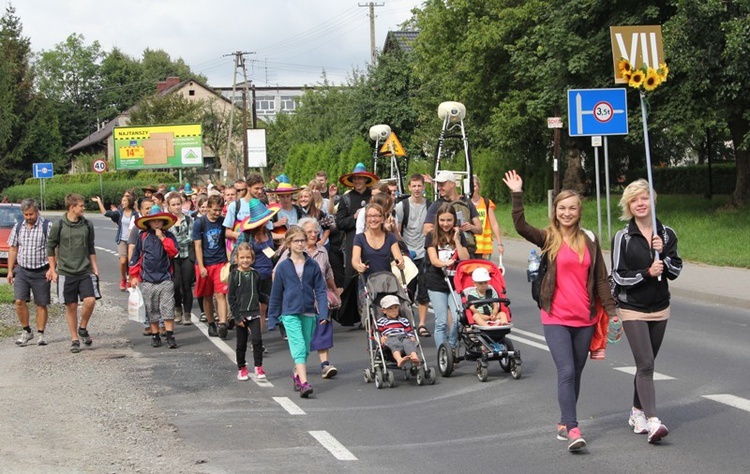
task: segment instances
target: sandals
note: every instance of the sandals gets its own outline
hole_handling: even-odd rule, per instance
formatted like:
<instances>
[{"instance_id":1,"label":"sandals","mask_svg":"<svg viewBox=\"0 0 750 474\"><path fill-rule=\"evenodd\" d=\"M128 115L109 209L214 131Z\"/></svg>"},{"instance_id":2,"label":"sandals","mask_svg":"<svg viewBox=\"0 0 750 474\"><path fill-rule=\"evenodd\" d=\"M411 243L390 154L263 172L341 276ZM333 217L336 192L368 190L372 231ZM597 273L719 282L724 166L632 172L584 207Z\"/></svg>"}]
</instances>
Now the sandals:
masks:
<instances>
[{"instance_id":1,"label":"sandals","mask_svg":"<svg viewBox=\"0 0 750 474\"><path fill-rule=\"evenodd\" d=\"M418 335L421 337L431 337L431 333L428 330L424 325L420 325L419 327L418 325Z\"/></svg>"}]
</instances>

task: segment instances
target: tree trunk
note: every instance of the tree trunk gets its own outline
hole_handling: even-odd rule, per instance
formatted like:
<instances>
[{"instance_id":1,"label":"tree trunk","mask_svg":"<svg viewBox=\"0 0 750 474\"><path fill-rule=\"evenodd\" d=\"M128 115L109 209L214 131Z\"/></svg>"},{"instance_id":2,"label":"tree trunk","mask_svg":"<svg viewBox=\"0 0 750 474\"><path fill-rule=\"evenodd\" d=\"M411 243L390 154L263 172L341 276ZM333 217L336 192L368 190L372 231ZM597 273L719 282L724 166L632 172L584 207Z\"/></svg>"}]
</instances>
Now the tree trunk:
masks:
<instances>
[{"instance_id":1,"label":"tree trunk","mask_svg":"<svg viewBox=\"0 0 750 474\"><path fill-rule=\"evenodd\" d=\"M736 184L735 189L732 195L730 204L734 207L738 208L747 206L750 188L748 179L750 176L750 151L743 145L743 141L750 130L750 123L746 120L742 118L736 118L728 123L734 146L736 165Z\"/></svg>"},{"instance_id":2,"label":"tree trunk","mask_svg":"<svg viewBox=\"0 0 750 474\"><path fill-rule=\"evenodd\" d=\"M585 174L582 168L580 151L574 141L568 143L566 158L566 167L562 185L562 189L574 190L581 194L583 194L585 190Z\"/></svg>"}]
</instances>

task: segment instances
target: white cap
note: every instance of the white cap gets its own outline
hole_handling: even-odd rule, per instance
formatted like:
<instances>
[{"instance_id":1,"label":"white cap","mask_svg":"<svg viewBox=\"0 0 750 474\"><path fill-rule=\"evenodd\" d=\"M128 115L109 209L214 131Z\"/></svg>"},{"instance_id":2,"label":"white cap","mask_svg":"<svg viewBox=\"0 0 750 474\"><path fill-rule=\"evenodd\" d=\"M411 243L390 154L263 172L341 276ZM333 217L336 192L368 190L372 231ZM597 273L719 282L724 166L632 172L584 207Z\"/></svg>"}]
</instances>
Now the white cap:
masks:
<instances>
[{"instance_id":1,"label":"white cap","mask_svg":"<svg viewBox=\"0 0 750 474\"><path fill-rule=\"evenodd\" d=\"M380 304L381 308L389 308L393 306L400 305L400 301L398 297L394 295L386 295L381 299Z\"/></svg>"},{"instance_id":2,"label":"white cap","mask_svg":"<svg viewBox=\"0 0 750 474\"><path fill-rule=\"evenodd\" d=\"M491 279L488 270L485 268L481 267L475 269L472 273L472 280L475 282L489 282Z\"/></svg>"},{"instance_id":3,"label":"white cap","mask_svg":"<svg viewBox=\"0 0 750 474\"><path fill-rule=\"evenodd\" d=\"M455 182L455 176L452 172L448 171L440 171L437 175L433 180L434 182L439 183L443 183L448 182L450 181Z\"/></svg>"}]
</instances>

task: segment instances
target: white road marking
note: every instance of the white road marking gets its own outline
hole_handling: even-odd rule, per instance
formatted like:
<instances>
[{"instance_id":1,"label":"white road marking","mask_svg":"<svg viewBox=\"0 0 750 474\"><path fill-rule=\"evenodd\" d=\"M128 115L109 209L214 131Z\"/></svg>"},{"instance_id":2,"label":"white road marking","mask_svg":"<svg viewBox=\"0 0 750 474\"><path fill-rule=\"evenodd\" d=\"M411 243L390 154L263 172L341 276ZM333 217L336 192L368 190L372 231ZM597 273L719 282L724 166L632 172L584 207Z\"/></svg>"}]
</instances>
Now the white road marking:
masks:
<instances>
[{"instance_id":1,"label":"white road marking","mask_svg":"<svg viewBox=\"0 0 750 474\"><path fill-rule=\"evenodd\" d=\"M310 434L338 460L347 461L355 461L359 459L353 455L353 454L331 435L326 431L309 431Z\"/></svg>"},{"instance_id":2,"label":"white road marking","mask_svg":"<svg viewBox=\"0 0 750 474\"><path fill-rule=\"evenodd\" d=\"M514 328L511 333L518 333L522 335L546 342L546 340L544 336L531 332L518 329Z\"/></svg>"},{"instance_id":3,"label":"white road marking","mask_svg":"<svg viewBox=\"0 0 750 474\"><path fill-rule=\"evenodd\" d=\"M217 337L210 337L208 334L208 328L207 324L191 318L191 320L196 327L204 334L204 336L222 352L236 365L236 352L224 341ZM273 387L272 383L268 381L258 381L253 373L251 373L251 378L259 387Z\"/></svg>"},{"instance_id":4,"label":"white road marking","mask_svg":"<svg viewBox=\"0 0 750 474\"><path fill-rule=\"evenodd\" d=\"M274 401L281 405L290 415L306 415L306 413L297 405L293 402L287 397L272 397Z\"/></svg>"},{"instance_id":5,"label":"white road marking","mask_svg":"<svg viewBox=\"0 0 750 474\"><path fill-rule=\"evenodd\" d=\"M95 249L102 251L115 256L119 258L119 253L116 251L110 250L110 249L98 246L95 246Z\"/></svg>"},{"instance_id":6,"label":"white road marking","mask_svg":"<svg viewBox=\"0 0 750 474\"><path fill-rule=\"evenodd\" d=\"M549 348L544 344L541 344L531 340L519 337L515 335L511 334L512 335L508 336L512 341L516 342L520 342L549 352Z\"/></svg>"},{"instance_id":7,"label":"white road marking","mask_svg":"<svg viewBox=\"0 0 750 474\"><path fill-rule=\"evenodd\" d=\"M729 394L716 394L714 395L704 395L703 397L726 405L746 411L750 413L750 400L739 397Z\"/></svg>"},{"instance_id":8,"label":"white road marking","mask_svg":"<svg viewBox=\"0 0 750 474\"><path fill-rule=\"evenodd\" d=\"M626 367L617 367L613 369L632 375L635 375L636 371L636 366L628 366ZM653 380L674 380L677 378L656 372L654 372L653 376Z\"/></svg>"}]
</instances>

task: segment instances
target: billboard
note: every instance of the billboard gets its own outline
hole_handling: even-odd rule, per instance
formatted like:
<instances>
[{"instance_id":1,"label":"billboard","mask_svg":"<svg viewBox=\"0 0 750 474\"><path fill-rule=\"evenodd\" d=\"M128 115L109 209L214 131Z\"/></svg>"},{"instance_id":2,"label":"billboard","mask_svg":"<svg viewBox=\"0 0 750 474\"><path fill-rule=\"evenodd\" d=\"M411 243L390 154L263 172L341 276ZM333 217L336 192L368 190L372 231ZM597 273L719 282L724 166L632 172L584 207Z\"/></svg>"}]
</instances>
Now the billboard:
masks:
<instances>
[{"instance_id":1,"label":"billboard","mask_svg":"<svg viewBox=\"0 0 750 474\"><path fill-rule=\"evenodd\" d=\"M203 167L202 125L198 124L188 124L184 125L142 126L115 127L113 131L115 164L116 170L139 169L152 169L194 167Z\"/></svg>"}]
</instances>

